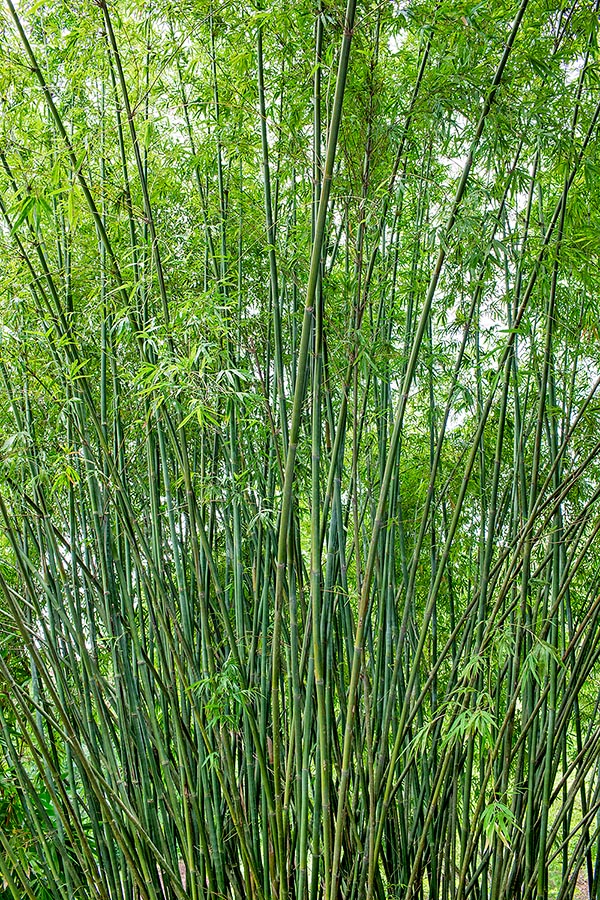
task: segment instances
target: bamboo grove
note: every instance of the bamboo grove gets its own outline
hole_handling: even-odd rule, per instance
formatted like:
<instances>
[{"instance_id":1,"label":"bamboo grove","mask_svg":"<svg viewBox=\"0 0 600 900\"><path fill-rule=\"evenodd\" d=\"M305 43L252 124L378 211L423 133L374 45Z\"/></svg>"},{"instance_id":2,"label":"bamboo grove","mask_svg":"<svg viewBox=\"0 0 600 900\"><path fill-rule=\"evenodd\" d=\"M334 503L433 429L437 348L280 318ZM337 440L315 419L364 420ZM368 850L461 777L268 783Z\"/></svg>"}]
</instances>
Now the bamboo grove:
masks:
<instances>
[{"instance_id":1,"label":"bamboo grove","mask_svg":"<svg viewBox=\"0 0 600 900\"><path fill-rule=\"evenodd\" d=\"M239 898L291 900L570 898L600 896L600 400L599 394L600 93L597 0L347 0L281 0L269 9L236 0L83 0L29 3L4 0L0 48L0 521L0 895L21 900Z\"/></svg>"}]
</instances>

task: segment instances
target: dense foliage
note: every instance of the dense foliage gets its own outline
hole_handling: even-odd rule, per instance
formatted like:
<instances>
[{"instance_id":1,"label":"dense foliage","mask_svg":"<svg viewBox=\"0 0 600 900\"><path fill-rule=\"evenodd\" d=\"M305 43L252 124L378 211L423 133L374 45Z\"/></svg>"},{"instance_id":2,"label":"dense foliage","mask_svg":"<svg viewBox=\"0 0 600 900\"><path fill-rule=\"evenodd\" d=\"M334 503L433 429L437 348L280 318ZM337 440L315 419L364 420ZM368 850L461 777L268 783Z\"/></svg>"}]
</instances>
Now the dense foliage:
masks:
<instances>
[{"instance_id":1,"label":"dense foliage","mask_svg":"<svg viewBox=\"0 0 600 900\"><path fill-rule=\"evenodd\" d=\"M16 898L123 900L173 898L428 898L442 900L600 896L600 630L599 485L600 93L597 0L365 0L282 0L270 7L206 0L55 0L51 3L5 0L0 39L0 521L0 893Z\"/></svg>"}]
</instances>

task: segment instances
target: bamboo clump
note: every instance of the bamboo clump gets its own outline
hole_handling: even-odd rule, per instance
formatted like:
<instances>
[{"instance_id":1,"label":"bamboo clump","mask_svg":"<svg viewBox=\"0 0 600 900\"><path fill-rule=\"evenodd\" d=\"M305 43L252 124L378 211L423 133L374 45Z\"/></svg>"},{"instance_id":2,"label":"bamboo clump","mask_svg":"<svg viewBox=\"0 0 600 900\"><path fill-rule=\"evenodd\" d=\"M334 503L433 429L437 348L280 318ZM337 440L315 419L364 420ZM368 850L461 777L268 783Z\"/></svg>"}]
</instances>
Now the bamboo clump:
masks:
<instances>
[{"instance_id":1,"label":"bamboo clump","mask_svg":"<svg viewBox=\"0 0 600 900\"><path fill-rule=\"evenodd\" d=\"M286 4L268 11L233 3L38 4L30 8L6 0L1 59L0 207L0 413L5 433L0 474L0 893L15 898L343 900L498 900L600 896L600 659L598 276L598 20L596 3L490 2L460 13L456 4Z\"/></svg>"}]
</instances>

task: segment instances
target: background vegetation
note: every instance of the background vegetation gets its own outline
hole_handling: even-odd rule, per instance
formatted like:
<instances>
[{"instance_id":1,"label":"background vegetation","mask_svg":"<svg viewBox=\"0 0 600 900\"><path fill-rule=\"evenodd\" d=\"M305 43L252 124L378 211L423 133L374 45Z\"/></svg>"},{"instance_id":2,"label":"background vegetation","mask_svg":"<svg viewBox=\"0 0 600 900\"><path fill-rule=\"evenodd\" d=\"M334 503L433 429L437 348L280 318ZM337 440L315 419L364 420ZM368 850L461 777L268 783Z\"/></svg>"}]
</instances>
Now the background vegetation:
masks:
<instances>
[{"instance_id":1,"label":"background vegetation","mask_svg":"<svg viewBox=\"0 0 600 900\"><path fill-rule=\"evenodd\" d=\"M4 2L0 42L0 394L1 446L0 869L4 895L29 900L203 898L561 898L600 896L599 485L600 92L597 0L439 0L278 2L268 9L234 0Z\"/></svg>"}]
</instances>

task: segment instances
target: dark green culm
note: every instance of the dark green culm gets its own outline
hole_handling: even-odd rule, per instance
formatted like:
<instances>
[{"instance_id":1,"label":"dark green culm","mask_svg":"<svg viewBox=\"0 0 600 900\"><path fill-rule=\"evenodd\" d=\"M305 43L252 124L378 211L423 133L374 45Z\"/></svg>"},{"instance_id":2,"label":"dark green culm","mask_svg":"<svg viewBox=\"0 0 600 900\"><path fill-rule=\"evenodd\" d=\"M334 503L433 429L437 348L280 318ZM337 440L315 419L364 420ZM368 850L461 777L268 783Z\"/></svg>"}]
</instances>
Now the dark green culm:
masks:
<instances>
[{"instance_id":1,"label":"dark green culm","mask_svg":"<svg viewBox=\"0 0 600 900\"><path fill-rule=\"evenodd\" d=\"M270 5L208 0L4 0L0 31L0 900L600 900L600 3L595 0L281 0Z\"/></svg>"}]
</instances>

